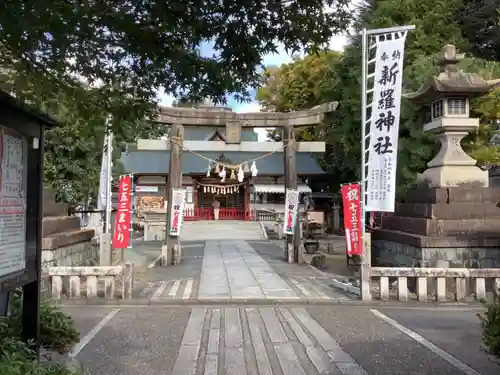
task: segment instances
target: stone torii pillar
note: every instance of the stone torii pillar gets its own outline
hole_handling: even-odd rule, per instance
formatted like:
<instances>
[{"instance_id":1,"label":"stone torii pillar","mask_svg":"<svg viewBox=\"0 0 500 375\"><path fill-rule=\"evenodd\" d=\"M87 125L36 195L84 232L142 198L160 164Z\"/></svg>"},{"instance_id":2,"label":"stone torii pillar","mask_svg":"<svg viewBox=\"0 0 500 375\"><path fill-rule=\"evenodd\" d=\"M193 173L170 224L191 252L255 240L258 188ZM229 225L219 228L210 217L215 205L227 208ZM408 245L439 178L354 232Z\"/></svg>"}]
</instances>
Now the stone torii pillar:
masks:
<instances>
[{"instance_id":1,"label":"stone torii pillar","mask_svg":"<svg viewBox=\"0 0 500 375\"><path fill-rule=\"evenodd\" d=\"M233 113L230 108L212 107L196 108L174 107L162 107L155 122L173 125L169 135L172 140L156 140L138 139L137 144L137 150L154 150L171 151L168 185L167 226L165 238L166 242L162 249L162 264L173 264L179 261L181 249L177 237L168 236L169 220L170 213L172 206L172 188L182 188L182 145L189 150L201 152L213 151L222 152L238 151L243 152L275 152L277 146L281 145L284 149L284 164L285 188L297 190L296 152L325 152L325 142L295 142L295 128L318 124L322 122L325 113L332 112L337 108L338 102L329 102L307 110L286 113L275 112ZM201 127L226 127L226 141L199 141L183 140L183 126L191 126ZM241 134L242 128L283 128L283 142L255 142L241 141ZM287 236L285 250L285 258L290 262L298 262L300 258L299 250L301 242L299 219L297 221L294 236Z\"/></svg>"}]
</instances>

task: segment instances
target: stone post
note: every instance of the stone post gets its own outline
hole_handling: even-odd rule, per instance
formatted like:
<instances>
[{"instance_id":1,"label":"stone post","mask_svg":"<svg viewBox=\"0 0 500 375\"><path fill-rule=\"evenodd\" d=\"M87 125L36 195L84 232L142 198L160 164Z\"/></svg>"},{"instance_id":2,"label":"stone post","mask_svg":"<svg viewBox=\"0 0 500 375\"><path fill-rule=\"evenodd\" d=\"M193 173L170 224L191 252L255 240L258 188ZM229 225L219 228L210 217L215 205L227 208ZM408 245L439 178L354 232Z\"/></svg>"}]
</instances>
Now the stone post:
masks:
<instances>
[{"instance_id":1,"label":"stone post","mask_svg":"<svg viewBox=\"0 0 500 375\"><path fill-rule=\"evenodd\" d=\"M371 233L365 232L364 237L364 252L361 258L361 268L360 273L362 278L360 284L361 300L366 301L371 301L372 297L371 292Z\"/></svg>"},{"instance_id":2,"label":"stone post","mask_svg":"<svg viewBox=\"0 0 500 375\"><path fill-rule=\"evenodd\" d=\"M103 233L100 235L99 242L99 265L102 266L111 266L112 264L112 242L111 233Z\"/></svg>"},{"instance_id":3,"label":"stone post","mask_svg":"<svg viewBox=\"0 0 500 375\"><path fill-rule=\"evenodd\" d=\"M166 214L165 243L162 247L161 258L161 262L162 266L174 265L180 263L181 254L181 250L178 237L172 236L169 235L170 221L170 213L172 209L172 201L173 189L182 188L182 158L183 136L184 134L182 125L178 124L173 124L169 134L170 146L170 157L168 179L168 190L167 197L168 197Z\"/></svg>"}]
</instances>

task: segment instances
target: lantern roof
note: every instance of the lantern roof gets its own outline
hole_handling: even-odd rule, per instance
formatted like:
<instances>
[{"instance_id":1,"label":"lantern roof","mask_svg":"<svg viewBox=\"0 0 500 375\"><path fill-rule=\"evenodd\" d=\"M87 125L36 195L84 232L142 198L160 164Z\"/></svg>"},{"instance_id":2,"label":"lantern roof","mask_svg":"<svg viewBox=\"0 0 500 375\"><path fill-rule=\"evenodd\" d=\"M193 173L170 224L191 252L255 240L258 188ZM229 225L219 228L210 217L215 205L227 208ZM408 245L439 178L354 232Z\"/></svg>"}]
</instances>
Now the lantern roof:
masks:
<instances>
[{"instance_id":1,"label":"lantern roof","mask_svg":"<svg viewBox=\"0 0 500 375\"><path fill-rule=\"evenodd\" d=\"M415 104L422 105L429 104L443 97L464 97L471 98L481 96L493 90L500 85L500 80L489 81L484 79L476 73L470 73L464 72L458 68L457 64L464 58L464 54L457 54L456 46L449 44L442 47L437 63L440 68L440 73L436 76L432 78L416 92L404 95L409 101Z\"/></svg>"}]
</instances>

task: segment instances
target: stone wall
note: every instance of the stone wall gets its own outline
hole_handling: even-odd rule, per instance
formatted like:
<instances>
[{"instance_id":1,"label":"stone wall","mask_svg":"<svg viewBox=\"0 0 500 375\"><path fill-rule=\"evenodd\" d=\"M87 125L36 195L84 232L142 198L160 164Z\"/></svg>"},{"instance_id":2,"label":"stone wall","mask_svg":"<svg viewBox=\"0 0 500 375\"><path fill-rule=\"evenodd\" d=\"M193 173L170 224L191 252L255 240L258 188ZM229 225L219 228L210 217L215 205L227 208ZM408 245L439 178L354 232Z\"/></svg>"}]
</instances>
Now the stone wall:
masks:
<instances>
[{"instance_id":1,"label":"stone wall","mask_svg":"<svg viewBox=\"0 0 500 375\"><path fill-rule=\"evenodd\" d=\"M493 249L490 247L465 247L443 248L420 248L407 244L384 240L372 241L372 262L373 266L410 267L469 268L500 268L500 249Z\"/></svg>"},{"instance_id":2,"label":"stone wall","mask_svg":"<svg viewBox=\"0 0 500 375\"><path fill-rule=\"evenodd\" d=\"M98 265L99 261L99 245L95 239L91 241L85 241L76 243L50 250L42 250L42 267L61 266L91 266Z\"/></svg>"},{"instance_id":3,"label":"stone wall","mask_svg":"<svg viewBox=\"0 0 500 375\"><path fill-rule=\"evenodd\" d=\"M93 229L81 228L79 217L68 215L68 208L66 204L55 201L54 195L49 189L44 189L43 206L42 235L42 267L57 266L85 266L98 264L99 260L99 246L95 238L95 233Z\"/></svg>"}]
</instances>

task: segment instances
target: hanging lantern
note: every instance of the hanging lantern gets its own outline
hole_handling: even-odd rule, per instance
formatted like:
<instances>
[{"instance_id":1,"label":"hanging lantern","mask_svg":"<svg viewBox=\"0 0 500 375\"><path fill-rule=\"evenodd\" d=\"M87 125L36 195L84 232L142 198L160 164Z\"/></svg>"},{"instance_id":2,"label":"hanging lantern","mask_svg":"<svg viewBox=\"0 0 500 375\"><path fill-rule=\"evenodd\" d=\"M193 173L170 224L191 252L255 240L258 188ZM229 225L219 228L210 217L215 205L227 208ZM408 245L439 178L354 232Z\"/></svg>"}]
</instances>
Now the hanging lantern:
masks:
<instances>
[{"instance_id":1,"label":"hanging lantern","mask_svg":"<svg viewBox=\"0 0 500 375\"><path fill-rule=\"evenodd\" d=\"M231 170L230 179L232 180L236 179L236 177L234 169Z\"/></svg>"},{"instance_id":2,"label":"hanging lantern","mask_svg":"<svg viewBox=\"0 0 500 375\"><path fill-rule=\"evenodd\" d=\"M248 165L247 161L246 163L245 161L243 168L244 173L249 173L250 171Z\"/></svg>"},{"instance_id":3,"label":"hanging lantern","mask_svg":"<svg viewBox=\"0 0 500 375\"><path fill-rule=\"evenodd\" d=\"M220 173L220 169L219 164L216 164L215 171L215 173L218 173L216 174Z\"/></svg>"}]
</instances>

